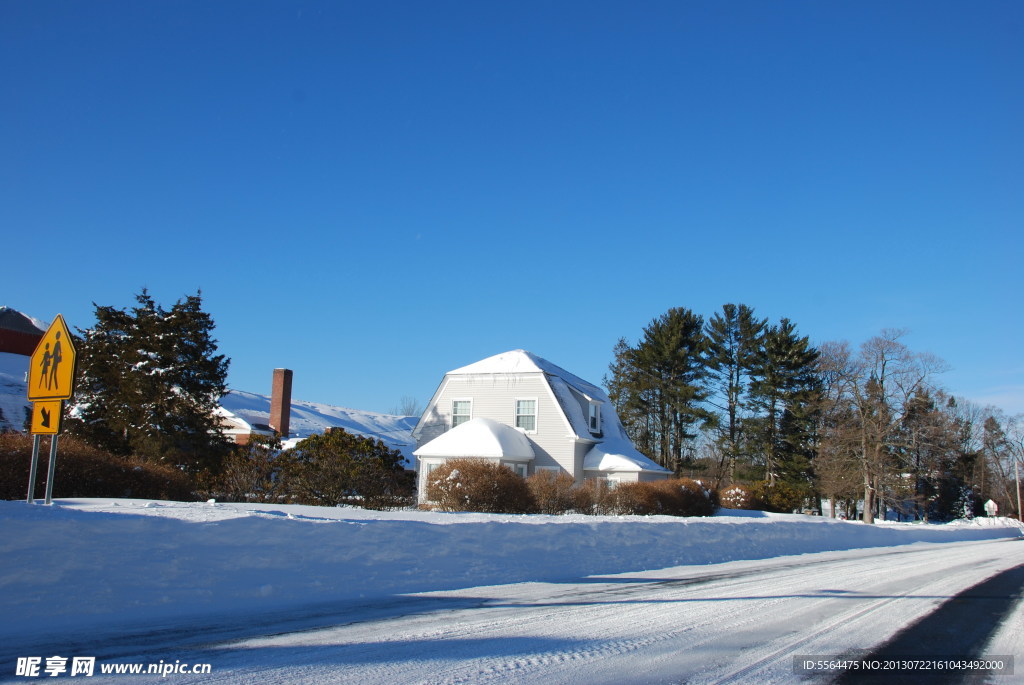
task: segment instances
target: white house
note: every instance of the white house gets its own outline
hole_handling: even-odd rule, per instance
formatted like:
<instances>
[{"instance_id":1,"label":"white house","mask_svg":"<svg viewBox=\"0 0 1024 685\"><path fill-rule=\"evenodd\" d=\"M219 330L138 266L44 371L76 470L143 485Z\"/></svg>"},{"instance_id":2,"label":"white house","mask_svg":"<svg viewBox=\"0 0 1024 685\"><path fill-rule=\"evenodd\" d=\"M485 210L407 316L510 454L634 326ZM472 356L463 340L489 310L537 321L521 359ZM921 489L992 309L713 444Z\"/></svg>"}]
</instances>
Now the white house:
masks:
<instances>
[{"instance_id":1,"label":"white house","mask_svg":"<svg viewBox=\"0 0 1024 685\"><path fill-rule=\"evenodd\" d=\"M525 350L514 350L447 372L412 432L417 448L413 451L418 463L418 491L422 502L427 478L432 470L452 458L484 458L505 464L524 477L544 469L566 472L579 482L590 477L615 482L655 480L668 477L672 473L639 453L630 441L606 393L598 387Z\"/></svg>"}]
</instances>

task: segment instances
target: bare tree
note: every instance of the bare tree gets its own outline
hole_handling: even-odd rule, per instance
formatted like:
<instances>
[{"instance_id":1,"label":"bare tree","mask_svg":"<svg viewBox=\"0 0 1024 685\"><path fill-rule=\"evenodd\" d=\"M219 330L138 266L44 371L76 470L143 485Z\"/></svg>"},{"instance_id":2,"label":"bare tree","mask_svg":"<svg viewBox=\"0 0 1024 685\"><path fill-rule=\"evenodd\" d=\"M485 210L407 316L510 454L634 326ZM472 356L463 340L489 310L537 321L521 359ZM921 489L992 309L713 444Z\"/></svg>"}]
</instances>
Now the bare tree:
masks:
<instances>
[{"instance_id":1,"label":"bare tree","mask_svg":"<svg viewBox=\"0 0 1024 685\"><path fill-rule=\"evenodd\" d=\"M1024 468L1024 414L1015 416L1008 421L1007 430L1008 439L1011 446L1011 451L1014 472L1016 509L1018 520L1024 522L1024 511L1022 511L1022 495L1021 472Z\"/></svg>"},{"instance_id":2,"label":"bare tree","mask_svg":"<svg viewBox=\"0 0 1024 685\"><path fill-rule=\"evenodd\" d=\"M944 362L930 354L912 353L899 339L905 335L903 330L887 329L864 343L857 354L853 354L845 343L831 344L824 348L824 364L830 379L829 388L834 409L848 414L840 420L846 428L858 461L863 495L862 521L873 524L883 481L892 465L891 452L897 431L911 406L911 400L928 387L932 377L946 369Z\"/></svg>"},{"instance_id":3,"label":"bare tree","mask_svg":"<svg viewBox=\"0 0 1024 685\"><path fill-rule=\"evenodd\" d=\"M1023 417L1019 416L1011 418L1006 417L1000 410L989 407L986 411L982 435L982 451L985 470L991 470L989 493L997 502L1002 510L1008 513L1013 512L1020 519L1019 484L1019 462L1024 441L1024 428L1021 424Z\"/></svg>"},{"instance_id":4,"label":"bare tree","mask_svg":"<svg viewBox=\"0 0 1024 685\"><path fill-rule=\"evenodd\" d=\"M418 416L422 413L423 409L418 400L414 397L406 395L401 398L398 405L392 408L390 413L397 416Z\"/></svg>"}]
</instances>

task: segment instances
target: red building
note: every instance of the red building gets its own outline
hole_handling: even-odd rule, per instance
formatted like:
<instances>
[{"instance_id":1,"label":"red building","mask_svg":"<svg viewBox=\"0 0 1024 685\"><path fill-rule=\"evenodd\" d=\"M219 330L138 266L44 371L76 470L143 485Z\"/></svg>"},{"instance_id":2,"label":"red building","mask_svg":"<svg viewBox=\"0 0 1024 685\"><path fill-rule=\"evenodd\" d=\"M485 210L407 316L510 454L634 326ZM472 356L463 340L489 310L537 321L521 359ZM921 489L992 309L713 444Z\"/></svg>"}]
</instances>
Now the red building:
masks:
<instances>
[{"instance_id":1,"label":"red building","mask_svg":"<svg viewBox=\"0 0 1024 685\"><path fill-rule=\"evenodd\" d=\"M4 352L28 356L32 355L38 343L44 335L46 331L39 328L26 315L7 307L0 307L0 352Z\"/></svg>"}]
</instances>

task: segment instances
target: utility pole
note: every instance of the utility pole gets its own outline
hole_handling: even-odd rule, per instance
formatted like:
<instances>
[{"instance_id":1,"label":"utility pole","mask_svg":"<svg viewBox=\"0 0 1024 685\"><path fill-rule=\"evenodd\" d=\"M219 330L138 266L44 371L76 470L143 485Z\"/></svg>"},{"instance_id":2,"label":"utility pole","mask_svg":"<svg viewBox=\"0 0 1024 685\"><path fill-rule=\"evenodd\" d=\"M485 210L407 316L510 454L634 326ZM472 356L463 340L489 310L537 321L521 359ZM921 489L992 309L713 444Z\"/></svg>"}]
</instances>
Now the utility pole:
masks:
<instances>
[{"instance_id":1,"label":"utility pole","mask_svg":"<svg viewBox=\"0 0 1024 685\"><path fill-rule=\"evenodd\" d=\"M1024 522L1024 516L1022 516L1021 497L1021 485L1019 473L1019 466L1020 460L1016 458L1014 460L1014 464L1016 487L1017 503L1018 519L1020 522Z\"/></svg>"}]
</instances>

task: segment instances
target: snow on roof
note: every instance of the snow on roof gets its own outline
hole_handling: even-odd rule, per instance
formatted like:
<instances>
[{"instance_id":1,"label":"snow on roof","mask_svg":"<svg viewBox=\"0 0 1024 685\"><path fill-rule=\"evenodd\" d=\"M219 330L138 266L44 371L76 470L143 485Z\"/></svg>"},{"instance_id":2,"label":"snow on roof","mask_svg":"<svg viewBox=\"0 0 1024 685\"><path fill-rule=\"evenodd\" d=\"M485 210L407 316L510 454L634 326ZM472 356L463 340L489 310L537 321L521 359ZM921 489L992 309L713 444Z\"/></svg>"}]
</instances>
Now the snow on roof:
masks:
<instances>
[{"instance_id":1,"label":"snow on roof","mask_svg":"<svg viewBox=\"0 0 1024 685\"><path fill-rule=\"evenodd\" d=\"M579 403L572 397L571 388L588 400L595 400L610 407L610 400L603 390L560 367L526 350L518 349L501 353L466 366L450 371L446 375L475 375L533 373L544 373L562 409L576 434L582 437L589 436L588 425L588 418L584 416Z\"/></svg>"},{"instance_id":2,"label":"snow on roof","mask_svg":"<svg viewBox=\"0 0 1024 685\"><path fill-rule=\"evenodd\" d=\"M381 440L390 448L399 450L405 459L407 467L411 468L414 461L411 450L415 442L410 434L417 417L404 417L364 411L305 401L293 400L291 404L290 437L282 441L282 445L289 446L301 439L324 432L327 428L340 427L348 432ZM271 398L266 395L230 389L220 400L220 405L233 415L255 427L269 422Z\"/></svg>"},{"instance_id":3,"label":"snow on roof","mask_svg":"<svg viewBox=\"0 0 1024 685\"><path fill-rule=\"evenodd\" d=\"M670 471L646 457L634 448L630 442L618 440L605 440L604 442L594 445L587 453L584 460L584 470L593 470L605 472L643 472L670 473Z\"/></svg>"},{"instance_id":4,"label":"snow on roof","mask_svg":"<svg viewBox=\"0 0 1024 685\"><path fill-rule=\"evenodd\" d=\"M524 373L541 372L561 378L581 392L595 399L607 401L607 397L601 389L558 366L528 351L521 349L517 349L498 354L468 365L448 372L448 375L464 375L510 373Z\"/></svg>"},{"instance_id":5,"label":"snow on roof","mask_svg":"<svg viewBox=\"0 0 1024 685\"><path fill-rule=\"evenodd\" d=\"M559 405L577 436L597 443L586 454L584 466L585 470L667 473L671 472L642 454L634 446L626 433L608 396L603 389L528 351L517 349L495 355L469 365L450 371L446 375L475 375L529 373L543 373ZM589 430L589 417L584 414L584 406L573 395L573 390L584 398L601 403L601 417L602 433L594 436ZM428 456L454 456L450 454L433 453ZM417 451L417 456L426 456Z\"/></svg>"},{"instance_id":6,"label":"snow on roof","mask_svg":"<svg viewBox=\"0 0 1024 685\"><path fill-rule=\"evenodd\" d=\"M48 326L40 321L11 308L4 306L0 306L0 328L20 332L40 335L46 332Z\"/></svg>"},{"instance_id":7,"label":"snow on roof","mask_svg":"<svg viewBox=\"0 0 1024 685\"><path fill-rule=\"evenodd\" d=\"M488 418L479 417L470 420L446 432L413 452L418 457L443 457L448 458L471 457L521 459L532 460L535 455L529 440L522 431Z\"/></svg>"}]
</instances>

